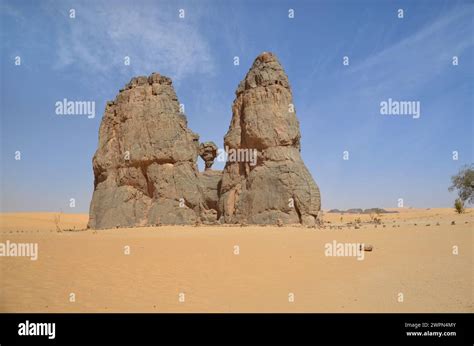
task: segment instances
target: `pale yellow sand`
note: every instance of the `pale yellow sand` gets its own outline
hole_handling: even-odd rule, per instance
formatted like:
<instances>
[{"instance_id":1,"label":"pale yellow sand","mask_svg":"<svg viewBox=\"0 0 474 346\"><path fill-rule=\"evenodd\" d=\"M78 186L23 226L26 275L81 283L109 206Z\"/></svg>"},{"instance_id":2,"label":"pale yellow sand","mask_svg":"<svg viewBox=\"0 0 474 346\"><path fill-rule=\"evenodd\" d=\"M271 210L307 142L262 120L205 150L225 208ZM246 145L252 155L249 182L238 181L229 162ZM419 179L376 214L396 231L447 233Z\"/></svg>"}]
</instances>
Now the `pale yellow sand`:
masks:
<instances>
[{"instance_id":1,"label":"pale yellow sand","mask_svg":"<svg viewBox=\"0 0 474 346\"><path fill-rule=\"evenodd\" d=\"M77 229L58 233L54 221L55 213L28 213L0 214L0 242L34 242L39 244L39 259L35 261L22 257L0 257L0 312L7 312L473 312L473 233L474 211L469 208L466 214L458 215L451 209L398 209L400 213L380 216L384 225L363 224L371 220L369 215L344 215L324 214L325 228L321 230L298 227L203 227L157 227L97 231L77 231L86 227L87 215L62 214L59 225L61 229ZM341 242L359 242L373 245L374 251L365 253L365 260L359 261L354 257L326 257L323 245L334 240ZM363 223L361 229L349 228L345 224L359 217ZM76 302L69 302L69 293L76 293ZM234 245L239 245L240 255L234 255ZM130 255L124 255L124 246L130 246ZM453 246L459 246L459 255L453 255ZM397 302L398 293L403 293L404 302ZM186 301L178 302L181 291ZM294 302L289 302L289 293L294 294Z\"/></svg>"}]
</instances>

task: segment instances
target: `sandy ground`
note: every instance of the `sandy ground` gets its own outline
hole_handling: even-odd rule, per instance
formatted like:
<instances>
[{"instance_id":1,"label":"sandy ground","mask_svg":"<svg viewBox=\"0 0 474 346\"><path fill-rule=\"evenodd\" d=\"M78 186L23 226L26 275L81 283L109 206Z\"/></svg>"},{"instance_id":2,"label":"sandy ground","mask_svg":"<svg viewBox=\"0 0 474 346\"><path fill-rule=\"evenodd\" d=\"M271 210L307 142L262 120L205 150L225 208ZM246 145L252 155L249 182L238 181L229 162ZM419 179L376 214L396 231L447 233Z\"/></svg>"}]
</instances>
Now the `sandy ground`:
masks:
<instances>
[{"instance_id":1,"label":"sandy ground","mask_svg":"<svg viewBox=\"0 0 474 346\"><path fill-rule=\"evenodd\" d=\"M192 227L172 226L94 231L85 229L88 215L62 214L59 223L62 232L57 231L54 220L57 213L26 213L0 214L0 242L38 243L39 253L36 262L26 257L0 257L0 312L473 312L473 235L474 211L469 208L465 214L458 215L451 209L397 209L400 213L382 215L380 225L372 224L370 215L344 215L324 213L324 229L296 227L250 226L246 227L210 226ZM364 252L364 259L359 261L356 257L325 257L325 243L340 242L373 244L373 252ZM359 218L360 226L347 225ZM458 246L458 255L453 254L453 246ZM75 293L75 302L70 301L71 293ZM236 244L240 254L234 254ZM404 301L398 302L401 292ZM124 254L129 246L130 254Z\"/></svg>"}]
</instances>

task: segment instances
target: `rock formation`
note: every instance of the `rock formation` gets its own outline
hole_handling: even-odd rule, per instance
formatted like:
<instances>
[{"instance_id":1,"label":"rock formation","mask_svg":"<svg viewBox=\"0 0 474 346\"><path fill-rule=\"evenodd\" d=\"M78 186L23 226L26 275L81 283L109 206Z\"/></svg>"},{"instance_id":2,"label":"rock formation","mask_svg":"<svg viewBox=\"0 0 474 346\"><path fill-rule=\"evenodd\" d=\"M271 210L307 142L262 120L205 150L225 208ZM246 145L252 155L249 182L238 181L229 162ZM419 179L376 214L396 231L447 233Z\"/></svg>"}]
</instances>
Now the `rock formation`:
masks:
<instances>
[{"instance_id":1,"label":"rock formation","mask_svg":"<svg viewBox=\"0 0 474 346\"><path fill-rule=\"evenodd\" d=\"M227 162L223 171L212 170L212 165L217 154L217 146L212 142L199 143L199 137L188 128L186 117L180 112L179 103L170 79L155 73L147 77L135 77L120 91L115 100L107 104L100 128L98 148L93 158L94 190L90 208L89 228L100 228L129 227L162 224L236 223L247 224L291 224L300 223L313 226L320 209L319 190L300 157L300 130L292 102L292 96L287 77L276 57L270 53L264 53L258 56L249 72L236 91L231 124L224 141L228 156ZM199 154L205 162L205 171L200 173L196 163Z\"/></svg>"},{"instance_id":2,"label":"rock formation","mask_svg":"<svg viewBox=\"0 0 474 346\"><path fill-rule=\"evenodd\" d=\"M300 131L293 104L292 95L287 76L275 55L271 53L262 53L256 59L243 81L239 84L232 108L233 114L230 127L224 139L225 149L239 153L251 152L256 149L257 157L256 164L241 159L251 155L236 155L236 160L228 160L224 169L220 189L219 210L225 223L276 224L280 222L287 224L301 223L307 225L314 225L320 206L320 195L319 190L302 160L300 154Z\"/></svg>"},{"instance_id":3,"label":"rock formation","mask_svg":"<svg viewBox=\"0 0 474 346\"><path fill-rule=\"evenodd\" d=\"M199 154L205 163L205 171L210 170L212 165L213 165L215 158L217 155L217 151L218 149L215 143L211 142L203 142L205 143L201 143L200 148Z\"/></svg>"},{"instance_id":4,"label":"rock formation","mask_svg":"<svg viewBox=\"0 0 474 346\"><path fill-rule=\"evenodd\" d=\"M113 102L108 101L99 132L99 144L93 160L93 167L95 179L93 196L90 208L89 228L104 228L162 224L190 224L196 222L204 206L196 162L199 149L199 137L188 128L185 116L180 112L178 100L169 78L155 73L148 77L136 77L121 91Z\"/></svg>"},{"instance_id":5,"label":"rock formation","mask_svg":"<svg viewBox=\"0 0 474 346\"><path fill-rule=\"evenodd\" d=\"M219 211L218 207L219 203L219 194L220 184L222 177L222 171L216 170L207 169L199 174L199 179L203 194L204 209L201 213L201 221L206 224L214 224L218 219L219 215Z\"/></svg>"}]
</instances>

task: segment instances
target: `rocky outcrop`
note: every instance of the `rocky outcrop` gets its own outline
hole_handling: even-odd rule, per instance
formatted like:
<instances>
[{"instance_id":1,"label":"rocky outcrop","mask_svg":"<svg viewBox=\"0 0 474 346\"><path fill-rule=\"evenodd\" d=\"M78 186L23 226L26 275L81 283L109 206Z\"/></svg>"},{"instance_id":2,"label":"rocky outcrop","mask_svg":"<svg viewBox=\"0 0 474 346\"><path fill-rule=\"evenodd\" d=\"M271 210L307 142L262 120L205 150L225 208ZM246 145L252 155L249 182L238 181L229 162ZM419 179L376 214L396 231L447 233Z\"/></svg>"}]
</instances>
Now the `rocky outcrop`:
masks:
<instances>
[{"instance_id":1,"label":"rocky outcrop","mask_svg":"<svg viewBox=\"0 0 474 346\"><path fill-rule=\"evenodd\" d=\"M245 78L238 87L232 108L233 114L231 124L224 140L228 160L223 171L211 170L218 151L214 142L199 143L199 137L188 128L185 115L181 113L179 103L170 79L155 73L147 77L137 77L132 79L113 101L107 103L99 133L99 145L93 159L94 181L94 191L90 209L89 228L100 228L128 227L164 224L236 223L247 224L297 224L314 225L320 206L319 190L302 160L300 154L300 131L293 104L291 91L286 74L275 56L270 53L262 53L256 60ZM200 173L196 165L198 154L205 161L205 171Z\"/></svg>"},{"instance_id":2,"label":"rocky outcrop","mask_svg":"<svg viewBox=\"0 0 474 346\"><path fill-rule=\"evenodd\" d=\"M214 224L218 220L219 212L219 193L220 185L222 178L222 171L216 170L206 169L205 171L200 173L199 176L200 184L202 188L203 194L204 209L201 214L201 221L205 224Z\"/></svg>"},{"instance_id":3,"label":"rocky outcrop","mask_svg":"<svg viewBox=\"0 0 474 346\"><path fill-rule=\"evenodd\" d=\"M229 154L235 153L233 158L229 155L223 174L219 195L219 212L225 223L273 224L279 222L285 224L302 223L306 225L314 225L320 206L320 195L319 190L302 160L300 153L300 131L294 108L291 91L287 76L275 55L271 53L262 53L256 59L243 81L239 84L232 108L233 114L230 127L224 139L224 143ZM256 160L252 160L252 153L256 153Z\"/></svg>"},{"instance_id":4,"label":"rocky outcrop","mask_svg":"<svg viewBox=\"0 0 474 346\"><path fill-rule=\"evenodd\" d=\"M210 170L212 166L217 155L218 148L216 144L213 142L203 142L205 143L201 143L200 148L199 154L205 163L205 171Z\"/></svg>"},{"instance_id":5,"label":"rocky outcrop","mask_svg":"<svg viewBox=\"0 0 474 346\"><path fill-rule=\"evenodd\" d=\"M164 224L190 224L196 222L204 208L202 188L201 189L196 162L199 149L199 137L188 128L185 116L180 112L179 103L170 79L155 73L150 76L133 78L119 94L113 102L108 102L100 127L98 148L93 159L94 181L94 191L90 209L89 228L104 228Z\"/></svg>"}]
</instances>

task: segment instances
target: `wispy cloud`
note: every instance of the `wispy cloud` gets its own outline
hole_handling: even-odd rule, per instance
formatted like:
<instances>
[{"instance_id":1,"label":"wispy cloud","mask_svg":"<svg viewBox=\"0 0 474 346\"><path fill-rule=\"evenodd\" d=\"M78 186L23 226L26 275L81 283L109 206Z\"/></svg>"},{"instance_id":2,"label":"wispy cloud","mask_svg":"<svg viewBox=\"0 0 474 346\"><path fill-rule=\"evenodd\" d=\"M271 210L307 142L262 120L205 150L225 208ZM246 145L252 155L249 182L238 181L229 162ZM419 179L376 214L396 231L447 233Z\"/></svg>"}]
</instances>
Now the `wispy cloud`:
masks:
<instances>
[{"instance_id":1,"label":"wispy cloud","mask_svg":"<svg viewBox=\"0 0 474 346\"><path fill-rule=\"evenodd\" d=\"M16 8L9 3L5 1L1 1L3 2L0 2L0 9L2 14L12 17L17 21L24 21L25 19L22 13Z\"/></svg>"},{"instance_id":2,"label":"wispy cloud","mask_svg":"<svg viewBox=\"0 0 474 346\"><path fill-rule=\"evenodd\" d=\"M420 88L428 83L447 69L452 67L451 61L453 56L461 56L463 52L474 45L472 33L472 16L474 11L472 6L463 6L451 11L409 36L369 57L365 60L353 66L348 72L354 77L358 75L358 80L361 86L360 92L366 95L374 95L374 93L383 93L390 90L404 88L404 91L416 92Z\"/></svg>"},{"instance_id":3,"label":"wispy cloud","mask_svg":"<svg viewBox=\"0 0 474 346\"><path fill-rule=\"evenodd\" d=\"M97 1L99 2L75 3L71 6L76 12L76 19L69 19L69 7L63 7L61 14L64 18L57 27L57 36L56 67L60 69L76 66L87 73L105 75L124 70L124 57L129 56L131 62L129 68L134 75L150 73L154 71L169 75L174 81L178 81L190 75L212 73L215 68L209 45L204 37L199 31L199 12L193 12L191 8L185 8L185 19L178 18L179 7L161 2L142 2L137 7L133 2ZM54 14L58 15L57 3L54 3Z\"/></svg>"}]
</instances>

